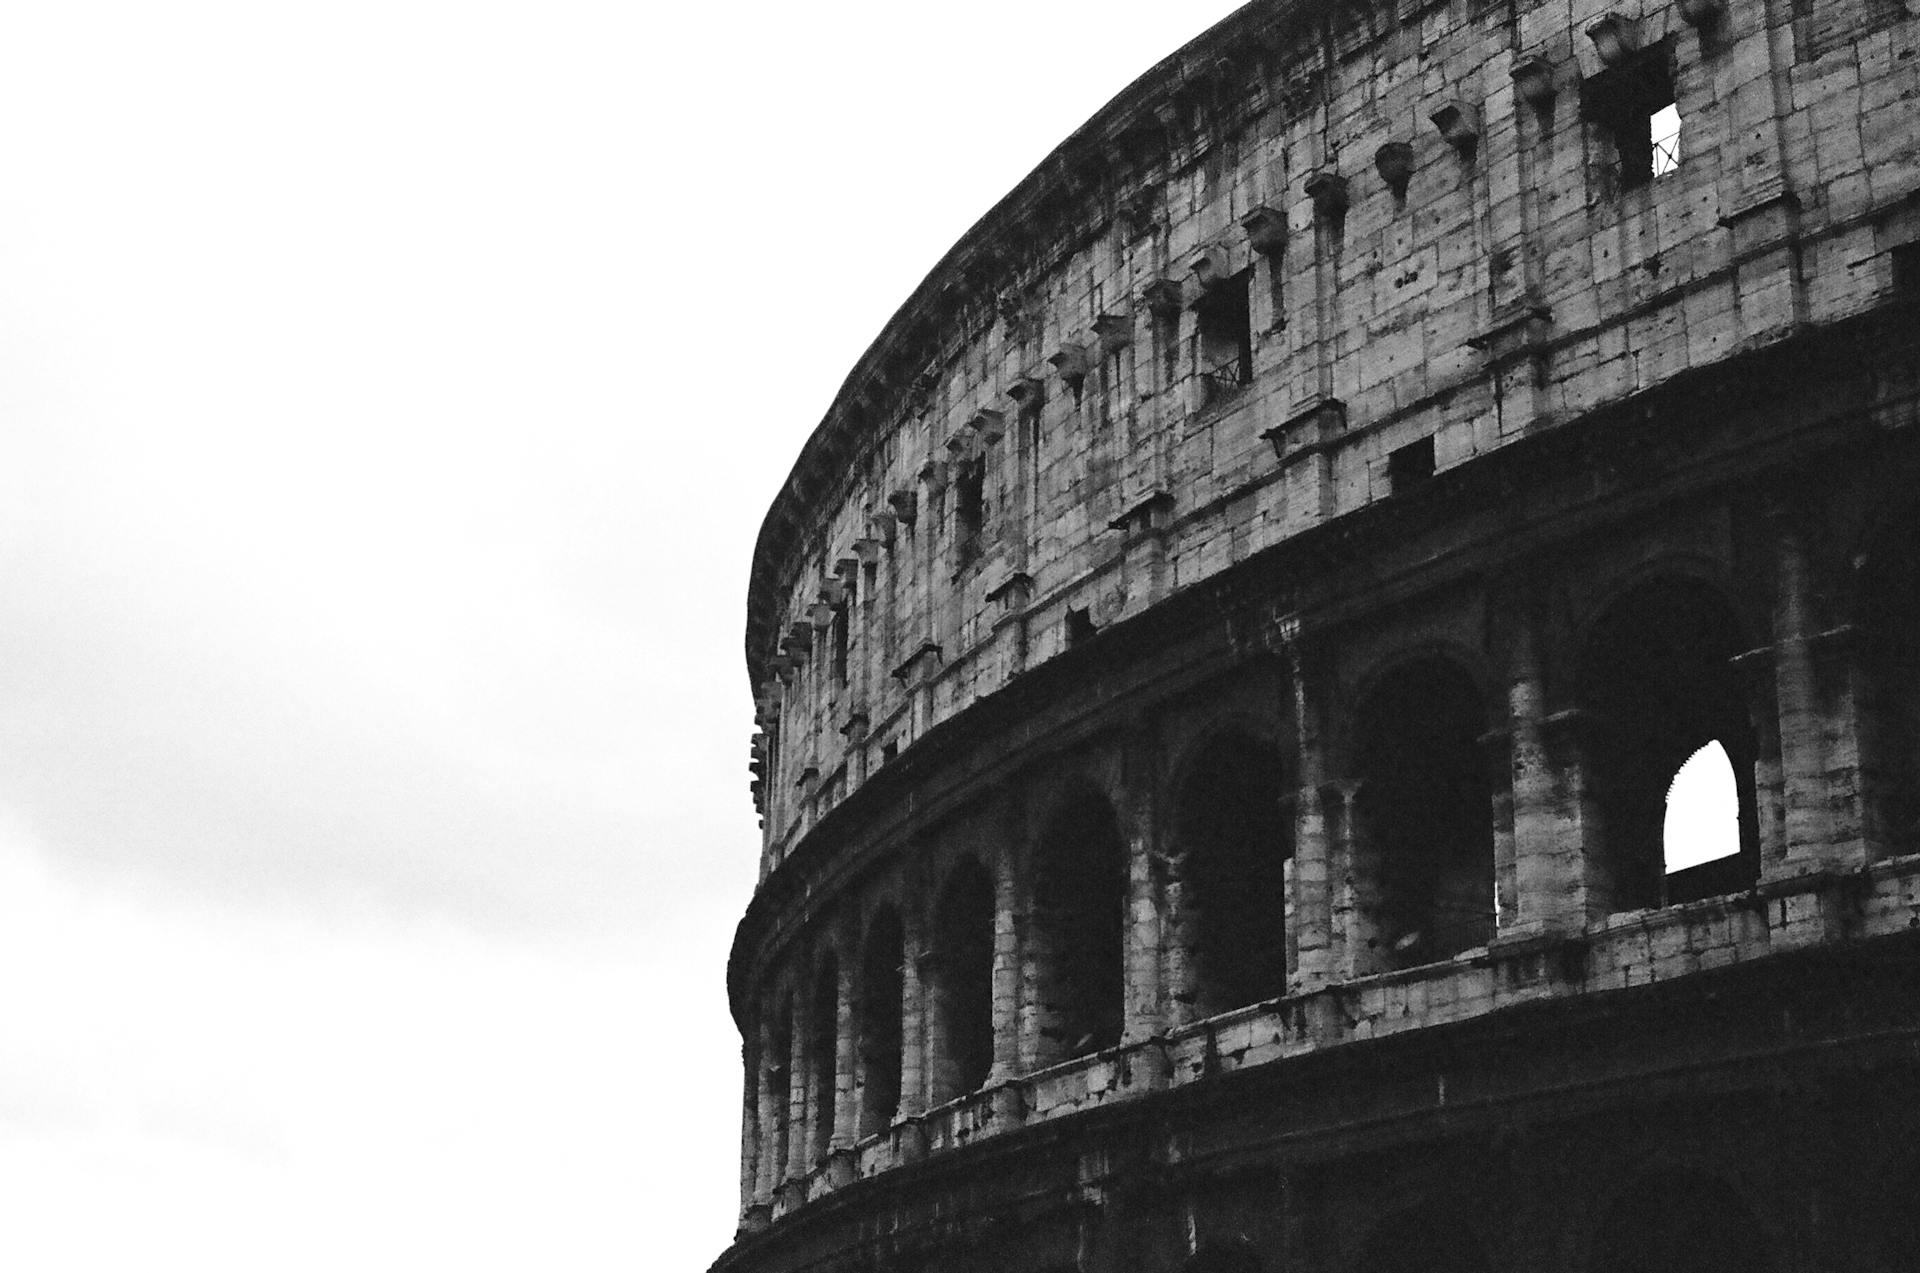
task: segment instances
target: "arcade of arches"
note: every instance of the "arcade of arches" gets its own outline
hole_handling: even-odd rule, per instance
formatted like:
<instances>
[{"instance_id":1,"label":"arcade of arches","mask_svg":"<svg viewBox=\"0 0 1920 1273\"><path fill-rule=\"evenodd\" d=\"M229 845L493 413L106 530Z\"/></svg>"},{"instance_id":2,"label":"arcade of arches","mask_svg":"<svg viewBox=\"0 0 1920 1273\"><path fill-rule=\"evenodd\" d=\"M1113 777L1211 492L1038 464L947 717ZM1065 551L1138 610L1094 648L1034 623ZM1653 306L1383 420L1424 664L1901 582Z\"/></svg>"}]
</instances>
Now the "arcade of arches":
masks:
<instances>
[{"instance_id":1,"label":"arcade of arches","mask_svg":"<svg viewBox=\"0 0 1920 1273\"><path fill-rule=\"evenodd\" d=\"M1920 850L1920 566L1920 511L1905 508L1820 579L1803 533L1784 516L1769 522L1770 582L1755 598L1692 563L1627 571L1566 619L1523 604L1491 605L1482 647L1431 641L1410 621L1405 642L1339 672L1338 636L1277 643L1161 705L996 782L965 811L919 833L888 869L823 906L757 1001L749 1041L749 1193L762 1198L893 1124L1001 1082L1239 1009L1334 984L1465 956L1506 939L1578 930L1613 915L1739 893L1769 879L1849 866ZM1732 766L1729 851L1693 866L1662 839L1667 797L1683 765L1703 752ZM1625 1236L1608 1267L1640 1268ZM1389 1251L1369 1263L1399 1268Z\"/></svg>"}]
</instances>

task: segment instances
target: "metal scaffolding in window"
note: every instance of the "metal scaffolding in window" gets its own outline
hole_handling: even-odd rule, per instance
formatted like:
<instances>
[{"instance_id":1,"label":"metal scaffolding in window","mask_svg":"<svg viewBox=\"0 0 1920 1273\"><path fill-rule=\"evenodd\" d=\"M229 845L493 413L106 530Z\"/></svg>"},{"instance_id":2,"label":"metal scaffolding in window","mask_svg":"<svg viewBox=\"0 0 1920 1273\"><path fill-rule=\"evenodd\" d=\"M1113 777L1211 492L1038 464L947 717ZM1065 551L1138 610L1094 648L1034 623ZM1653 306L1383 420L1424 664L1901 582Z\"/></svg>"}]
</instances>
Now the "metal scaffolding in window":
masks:
<instances>
[{"instance_id":1,"label":"metal scaffolding in window","mask_svg":"<svg viewBox=\"0 0 1920 1273\"><path fill-rule=\"evenodd\" d=\"M1677 106L1670 103L1650 116L1652 156L1651 176L1658 178L1676 170L1680 163L1680 144L1681 122Z\"/></svg>"}]
</instances>

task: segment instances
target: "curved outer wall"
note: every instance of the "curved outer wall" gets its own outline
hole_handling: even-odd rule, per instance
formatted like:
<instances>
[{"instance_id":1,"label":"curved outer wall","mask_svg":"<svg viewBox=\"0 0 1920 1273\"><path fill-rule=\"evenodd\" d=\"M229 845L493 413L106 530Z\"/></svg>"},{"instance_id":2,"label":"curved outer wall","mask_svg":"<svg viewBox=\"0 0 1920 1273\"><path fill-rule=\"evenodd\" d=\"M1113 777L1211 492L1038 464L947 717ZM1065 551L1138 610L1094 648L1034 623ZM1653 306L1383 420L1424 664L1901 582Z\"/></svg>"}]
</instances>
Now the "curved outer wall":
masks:
<instances>
[{"instance_id":1,"label":"curved outer wall","mask_svg":"<svg viewBox=\"0 0 1920 1273\"><path fill-rule=\"evenodd\" d=\"M752 782L764 829L761 882L736 938L728 985L745 1044L741 1234L715 1267L731 1270L1321 1268L1898 1268L1920 1129L1912 930L1920 926L1920 508L1914 408L1920 332L1920 22L1895 0L1251 4L1145 75L1065 143L947 254L855 367L762 525L749 592L746 656L758 703ZM1690 867L1660 817L1679 764L1718 742L1737 793L1724 858Z\"/></svg>"}]
</instances>

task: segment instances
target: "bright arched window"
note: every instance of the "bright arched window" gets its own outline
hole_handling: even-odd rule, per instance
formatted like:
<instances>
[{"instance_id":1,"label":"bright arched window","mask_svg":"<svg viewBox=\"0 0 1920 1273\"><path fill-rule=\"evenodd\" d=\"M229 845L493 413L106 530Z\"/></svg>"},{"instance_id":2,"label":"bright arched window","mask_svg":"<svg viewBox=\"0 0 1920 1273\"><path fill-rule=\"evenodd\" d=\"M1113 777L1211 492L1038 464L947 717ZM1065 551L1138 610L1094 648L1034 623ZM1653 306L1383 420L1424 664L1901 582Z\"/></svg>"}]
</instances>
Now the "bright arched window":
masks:
<instances>
[{"instance_id":1,"label":"bright arched window","mask_svg":"<svg viewBox=\"0 0 1920 1273\"><path fill-rule=\"evenodd\" d=\"M1736 776L1727 753L1718 741L1710 741L1692 754L1676 772L1667 792L1663 832L1665 870L1667 874L1735 855L1740 848Z\"/></svg>"}]
</instances>

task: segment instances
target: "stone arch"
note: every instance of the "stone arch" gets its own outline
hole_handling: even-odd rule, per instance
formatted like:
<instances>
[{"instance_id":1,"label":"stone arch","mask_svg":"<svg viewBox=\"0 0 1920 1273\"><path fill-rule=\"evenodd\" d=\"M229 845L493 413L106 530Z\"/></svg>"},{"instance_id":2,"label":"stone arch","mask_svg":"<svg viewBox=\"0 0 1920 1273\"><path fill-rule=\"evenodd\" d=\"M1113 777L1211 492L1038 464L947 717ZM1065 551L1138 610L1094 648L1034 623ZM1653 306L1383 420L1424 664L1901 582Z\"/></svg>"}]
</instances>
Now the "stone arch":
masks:
<instances>
[{"instance_id":1,"label":"stone arch","mask_svg":"<svg viewBox=\"0 0 1920 1273\"><path fill-rule=\"evenodd\" d=\"M1599 818L1597 873L1601 890L1614 912L1674 903L1737 891L1758 878L1758 818L1754 771L1758 748L1745 690L1732 659L1747 648L1732 606L1716 587L1680 573L1643 578L1614 596L1591 624L1581 645L1576 697L1586 713L1583 741ZM1668 794L1682 766L1702 748L1717 741L1726 753L1735 775L1739 850L1735 855L1670 873L1663 828Z\"/></svg>"},{"instance_id":2,"label":"stone arch","mask_svg":"<svg viewBox=\"0 0 1920 1273\"><path fill-rule=\"evenodd\" d=\"M1458 1207L1427 1205L1402 1210L1385 1218L1368 1237L1354 1268L1368 1273L1484 1273L1492 1267L1484 1243Z\"/></svg>"},{"instance_id":3,"label":"stone arch","mask_svg":"<svg viewBox=\"0 0 1920 1273\"><path fill-rule=\"evenodd\" d=\"M855 1080L858 1132L862 1137L885 1130L897 1114L902 1098L904 1058L904 930L899 910L889 902L877 909L868 922L862 944L855 998Z\"/></svg>"},{"instance_id":4,"label":"stone arch","mask_svg":"<svg viewBox=\"0 0 1920 1273\"><path fill-rule=\"evenodd\" d=\"M1124 928L1127 884L1127 848L1113 803L1095 787L1078 786L1056 801L1040 825L1032 853L1031 943L1033 950L1037 1063L1043 1066L1108 1047L1119 1042L1124 1014Z\"/></svg>"},{"instance_id":5,"label":"stone arch","mask_svg":"<svg viewBox=\"0 0 1920 1273\"><path fill-rule=\"evenodd\" d=\"M1394 967L1431 962L1486 943L1495 933L1494 795L1481 739L1488 725L1484 696L1472 676L1455 660L1427 653L1396 665L1372 685L1355 716L1354 773L1359 783L1352 805L1353 936L1365 966Z\"/></svg>"},{"instance_id":6,"label":"stone arch","mask_svg":"<svg viewBox=\"0 0 1920 1273\"><path fill-rule=\"evenodd\" d=\"M1287 863L1293 852L1293 826L1281 798L1285 789L1279 748L1268 736L1234 720L1214 729L1190 751L1178 770L1172 813L1173 855L1178 892L1175 918L1182 946L1192 961L1192 1015L1203 1017L1284 995L1288 970L1286 921Z\"/></svg>"},{"instance_id":7,"label":"stone arch","mask_svg":"<svg viewBox=\"0 0 1920 1273\"><path fill-rule=\"evenodd\" d=\"M937 1105L983 1087L992 1065L994 1048L992 988L996 918L995 883L992 874L972 855L964 857L950 871L934 906L928 976L932 1100Z\"/></svg>"},{"instance_id":8,"label":"stone arch","mask_svg":"<svg viewBox=\"0 0 1920 1273\"><path fill-rule=\"evenodd\" d=\"M770 1187L776 1187L786 1175L793 1128L791 1100L791 1064L795 998L784 986L768 997L766 1008L766 1044L762 1058L762 1078L767 1106L771 1115L764 1130L767 1170L764 1177Z\"/></svg>"},{"instance_id":9,"label":"stone arch","mask_svg":"<svg viewBox=\"0 0 1920 1273\"><path fill-rule=\"evenodd\" d=\"M1863 781L1876 831L1892 854L1920 852L1920 550L1920 502L1908 501L1882 518L1859 552L1854 582L1854 622L1859 631L1863 689L1860 705Z\"/></svg>"},{"instance_id":10,"label":"stone arch","mask_svg":"<svg viewBox=\"0 0 1920 1273\"><path fill-rule=\"evenodd\" d=\"M1664 1169L1645 1172L1629 1183L1612 1201L1593 1236L1587 1269L1591 1273L1768 1273L1776 1267L1769 1253L1769 1244L1742 1197L1722 1178L1694 1170Z\"/></svg>"},{"instance_id":11,"label":"stone arch","mask_svg":"<svg viewBox=\"0 0 1920 1273\"><path fill-rule=\"evenodd\" d=\"M808 1035L804 1050L807 1071L804 1080L808 1104L807 1120L809 1161L822 1159L830 1150L838 1109L838 1064L840 964L837 953L829 947L818 959L809 993L808 1010L805 1015Z\"/></svg>"}]
</instances>

